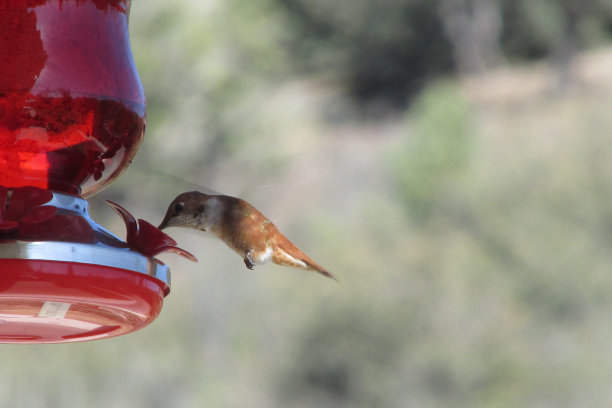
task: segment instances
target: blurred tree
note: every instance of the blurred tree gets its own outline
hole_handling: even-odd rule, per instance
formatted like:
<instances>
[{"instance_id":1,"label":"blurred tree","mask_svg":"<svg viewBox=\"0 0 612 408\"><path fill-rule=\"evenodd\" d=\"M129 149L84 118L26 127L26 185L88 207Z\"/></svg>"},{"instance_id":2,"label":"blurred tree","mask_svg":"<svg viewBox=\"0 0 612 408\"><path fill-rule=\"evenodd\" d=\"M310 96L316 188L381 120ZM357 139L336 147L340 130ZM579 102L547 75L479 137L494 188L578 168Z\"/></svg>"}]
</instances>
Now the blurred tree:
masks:
<instances>
[{"instance_id":1,"label":"blurred tree","mask_svg":"<svg viewBox=\"0 0 612 408\"><path fill-rule=\"evenodd\" d=\"M559 2L561 18L561 27L559 36L553 40L551 52L556 63L558 80L558 86L563 89L571 85L574 81L574 76L572 70L573 62L579 50L592 44L595 40L589 37L591 33L587 33L587 26L595 22L596 25L604 26L612 23L612 7L609 2L607 7L599 0L563 0Z\"/></svg>"},{"instance_id":2,"label":"blurred tree","mask_svg":"<svg viewBox=\"0 0 612 408\"><path fill-rule=\"evenodd\" d=\"M441 19L449 39L453 45L455 64L458 71L465 74L476 74L481 73L492 67L499 62L501 55L499 40L501 33L501 11L497 0L442 0L440 10Z\"/></svg>"},{"instance_id":3,"label":"blurred tree","mask_svg":"<svg viewBox=\"0 0 612 408\"><path fill-rule=\"evenodd\" d=\"M596 44L609 39L612 34L612 3L606 0L543 0L539 1L521 0L500 0L503 18L502 46L506 55L515 58L540 58L546 56L556 55L558 60L566 69L576 50Z\"/></svg>"},{"instance_id":4,"label":"blurred tree","mask_svg":"<svg viewBox=\"0 0 612 408\"><path fill-rule=\"evenodd\" d=\"M330 74L338 78L351 96L360 102L385 101L397 105L403 105L419 92L429 80L450 72L477 73L494 65L502 59L530 59L550 57L555 59L561 83L568 82L571 62L576 51L610 38L612 31L612 3L608 0L429 0L383 0L374 2L367 0L343 0L332 2L321 0L272 0L283 7L292 23L288 26L293 32L289 43L295 58L294 65L300 69Z\"/></svg>"},{"instance_id":5,"label":"blurred tree","mask_svg":"<svg viewBox=\"0 0 612 408\"><path fill-rule=\"evenodd\" d=\"M449 72L452 66L451 46L442 30L438 14L438 1L402 0L383 0L375 2L367 0L344 0L333 2L322 0L275 0L287 10L289 18L294 22L294 34L290 44L297 52L299 66L306 69L338 75L347 87L349 93L359 101L385 100L397 104L403 104L430 79L441 73Z\"/></svg>"}]
</instances>

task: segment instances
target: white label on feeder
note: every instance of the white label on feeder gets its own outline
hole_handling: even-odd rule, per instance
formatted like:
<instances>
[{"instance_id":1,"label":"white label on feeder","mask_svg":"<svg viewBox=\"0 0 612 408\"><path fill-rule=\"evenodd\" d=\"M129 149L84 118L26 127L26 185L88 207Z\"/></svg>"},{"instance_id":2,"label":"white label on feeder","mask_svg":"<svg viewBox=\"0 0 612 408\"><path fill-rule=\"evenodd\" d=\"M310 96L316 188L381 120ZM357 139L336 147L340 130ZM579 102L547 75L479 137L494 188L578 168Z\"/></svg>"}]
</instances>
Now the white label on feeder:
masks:
<instances>
[{"instance_id":1,"label":"white label on feeder","mask_svg":"<svg viewBox=\"0 0 612 408\"><path fill-rule=\"evenodd\" d=\"M54 318L60 319L64 318L71 305L70 303L52 302L44 302L38 315L39 317Z\"/></svg>"}]
</instances>

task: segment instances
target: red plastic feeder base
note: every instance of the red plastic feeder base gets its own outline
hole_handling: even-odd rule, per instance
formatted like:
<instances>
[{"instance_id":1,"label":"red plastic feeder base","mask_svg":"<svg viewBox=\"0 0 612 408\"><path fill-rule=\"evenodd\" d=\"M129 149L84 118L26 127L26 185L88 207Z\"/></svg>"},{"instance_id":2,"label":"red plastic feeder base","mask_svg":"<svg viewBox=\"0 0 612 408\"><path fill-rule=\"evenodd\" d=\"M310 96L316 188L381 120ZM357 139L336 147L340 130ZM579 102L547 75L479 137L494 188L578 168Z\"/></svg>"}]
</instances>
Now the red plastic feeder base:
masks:
<instances>
[{"instance_id":1,"label":"red plastic feeder base","mask_svg":"<svg viewBox=\"0 0 612 408\"><path fill-rule=\"evenodd\" d=\"M161 311L163 300L170 290L170 273L168 267L155 259L130 249L128 245L94 222L89 218L86 201L81 198L29 187L13 190L7 205L8 194L0 195L0 240L0 343L54 343L84 341L121 335L140 329L154 320Z\"/></svg>"},{"instance_id":2,"label":"red plastic feeder base","mask_svg":"<svg viewBox=\"0 0 612 408\"><path fill-rule=\"evenodd\" d=\"M154 320L161 311L164 296L169 292L169 272L166 266L128 249L59 242L17 242L0 246L0 257L10 252L17 252L20 257L49 259L0 259L0 343L63 343L106 338L124 334L140 329ZM82 263L78 260L89 262L95 259L103 264ZM68 256L71 261L61 261Z\"/></svg>"}]
</instances>

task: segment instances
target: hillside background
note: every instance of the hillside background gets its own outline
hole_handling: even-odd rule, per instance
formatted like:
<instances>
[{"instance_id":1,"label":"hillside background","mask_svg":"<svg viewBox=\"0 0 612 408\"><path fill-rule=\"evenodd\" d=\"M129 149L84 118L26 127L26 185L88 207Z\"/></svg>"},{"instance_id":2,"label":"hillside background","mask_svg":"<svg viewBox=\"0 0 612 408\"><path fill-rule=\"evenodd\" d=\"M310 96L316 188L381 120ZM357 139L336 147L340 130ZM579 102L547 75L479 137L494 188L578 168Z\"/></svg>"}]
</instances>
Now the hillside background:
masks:
<instances>
[{"instance_id":1,"label":"hillside background","mask_svg":"<svg viewBox=\"0 0 612 408\"><path fill-rule=\"evenodd\" d=\"M131 43L148 102L147 133L138 155L124 176L91 199L92 217L122 238L124 225L105 203L106 198L121 203L137 217L159 224L170 201L181 191L198 189L239 196L253 203L305 252L339 277L339 284L312 273L269 265L248 271L240 258L218 241L198 231L167 230L182 246L200 258L197 265L172 255L160 256L172 269L172 290L157 321L135 334L106 340L64 345L0 346L0 407L292 407L610 407L612 399L612 7L608 0L246 0L133 0L130 19Z\"/></svg>"}]
</instances>

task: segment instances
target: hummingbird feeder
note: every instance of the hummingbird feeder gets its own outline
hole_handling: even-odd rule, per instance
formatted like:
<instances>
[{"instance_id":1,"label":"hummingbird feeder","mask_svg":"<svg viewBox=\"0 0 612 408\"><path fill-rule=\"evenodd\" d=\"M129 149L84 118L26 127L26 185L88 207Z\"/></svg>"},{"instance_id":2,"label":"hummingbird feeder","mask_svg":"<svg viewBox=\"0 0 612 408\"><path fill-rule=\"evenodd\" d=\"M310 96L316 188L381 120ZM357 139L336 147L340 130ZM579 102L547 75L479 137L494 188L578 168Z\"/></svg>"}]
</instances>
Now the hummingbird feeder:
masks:
<instances>
[{"instance_id":1,"label":"hummingbird feeder","mask_svg":"<svg viewBox=\"0 0 612 408\"><path fill-rule=\"evenodd\" d=\"M129 0L5 0L0 3L0 343L55 343L80 341L110 337L128 333L146 326L156 318L170 289L169 268L153 256L167 249L188 256L173 240L143 220L136 221L120 205L110 204L125 220L128 232L126 243L94 222L88 215L87 198L109 184L129 165L145 134L145 96L132 58L128 33Z\"/></svg>"}]
</instances>

